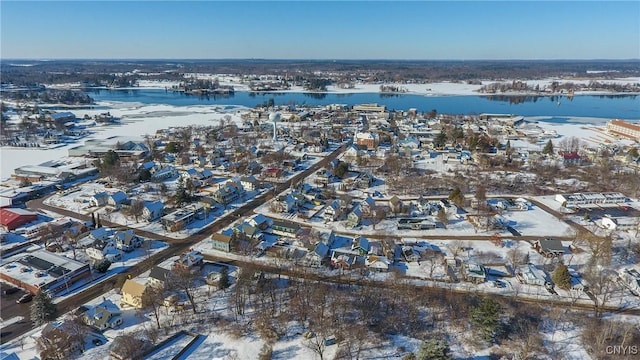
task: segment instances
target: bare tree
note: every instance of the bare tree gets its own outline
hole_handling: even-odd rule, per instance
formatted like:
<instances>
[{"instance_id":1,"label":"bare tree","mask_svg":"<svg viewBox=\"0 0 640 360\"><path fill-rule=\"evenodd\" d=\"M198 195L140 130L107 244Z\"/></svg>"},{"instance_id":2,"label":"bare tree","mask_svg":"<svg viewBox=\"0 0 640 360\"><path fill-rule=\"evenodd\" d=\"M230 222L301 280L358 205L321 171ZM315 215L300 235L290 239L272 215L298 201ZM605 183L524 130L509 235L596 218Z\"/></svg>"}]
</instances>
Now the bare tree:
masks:
<instances>
[{"instance_id":1,"label":"bare tree","mask_svg":"<svg viewBox=\"0 0 640 360\"><path fill-rule=\"evenodd\" d=\"M138 218L143 215L144 205L143 201L137 200L133 200L129 209L129 211L130 215L134 216L134 218L136 223L138 222Z\"/></svg>"},{"instance_id":2,"label":"bare tree","mask_svg":"<svg viewBox=\"0 0 640 360\"><path fill-rule=\"evenodd\" d=\"M158 330L161 327L160 322L160 310L164 303L165 294L166 294L165 290L161 288L152 286L147 286L142 296L142 303L145 309L150 310L154 317Z\"/></svg>"},{"instance_id":3,"label":"bare tree","mask_svg":"<svg viewBox=\"0 0 640 360\"><path fill-rule=\"evenodd\" d=\"M195 300L195 292L200 282L201 278L199 272L188 268L177 268L170 272L167 278L168 289L183 291L187 297L192 307L194 314L197 313L197 308Z\"/></svg>"}]
</instances>

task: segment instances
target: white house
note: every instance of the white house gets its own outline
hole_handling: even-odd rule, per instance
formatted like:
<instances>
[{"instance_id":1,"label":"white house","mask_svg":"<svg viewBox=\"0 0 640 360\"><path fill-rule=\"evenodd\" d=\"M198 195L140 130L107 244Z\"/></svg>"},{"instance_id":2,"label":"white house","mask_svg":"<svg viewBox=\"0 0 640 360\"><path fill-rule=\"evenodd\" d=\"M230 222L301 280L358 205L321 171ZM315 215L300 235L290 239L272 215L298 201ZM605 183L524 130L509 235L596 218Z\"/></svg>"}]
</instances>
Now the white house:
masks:
<instances>
[{"instance_id":1,"label":"white house","mask_svg":"<svg viewBox=\"0 0 640 360\"><path fill-rule=\"evenodd\" d=\"M389 271L391 263L387 258L383 256L378 256L370 255L365 258L365 266L371 270L381 272L385 272Z\"/></svg>"},{"instance_id":2,"label":"white house","mask_svg":"<svg viewBox=\"0 0 640 360\"><path fill-rule=\"evenodd\" d=\"M89 198L89 202L90 206L94 207L103 206L107 204L107 200L109 195L105 192L100 192L93 195Z\"/></svg>"},{"instance_id":3,"label":"white house","mask_svg":"<svg viewBox=\"0 0 640 360\"><path fill-rule=\"evenodd\" d=\"M123 203L124 204L127 200L127 196L124 192L120 191L117 192L112 194L108 196L107 201L107 205L109 205L117 209L120 209Z\"/></svg>"},{"instance_id":4,"label":"white house","mask_svg":"<svg viewBox=\"0 0 640 360\"><path fill-rule=\"evenodd\" d=\"M90 308L83 314L84 322L88 325L96 328L101 331L111 328L116 328L121 325L123 321L122 316L122 312L118 306L109 300L105 300L100 304Z\"/></svg>"},{"instance_id":5,"label":"white house","mask_svg":"<svg viewBox=\"0 0 640 360\"><path fill-rule=\"evenodd\" d=\"M118 231L114 234L114 238L115 242L117 248L126 252L129 252L141 246L143 241L138 237L135 234L132 229L128 229L123 231Z\"/></svg>"},{"instance_id":6,"label":"white house","mask_svg":"<svg viewBox=\"0 0 640 360\"><path fill-rule=\"evenodd\" d=\"M97 260L102 260L106 258L109 258L108 254L118 254L119 252L118 247L117 249L115 242L111 239L106 240L97 240L90 246L85 249L86 254L92 259Z\"/></svg>"},{"instance_id":7,"label":"white house","mask_svg":"<svg viewBox=\"0 0 640 360\"><path fill-rule=\"evenodd\" d=\"M162 217L164 209L164 204L159 201L144 201L143 214L144 219L150 222L156 221Z\"/></svg>"}]
</instances>

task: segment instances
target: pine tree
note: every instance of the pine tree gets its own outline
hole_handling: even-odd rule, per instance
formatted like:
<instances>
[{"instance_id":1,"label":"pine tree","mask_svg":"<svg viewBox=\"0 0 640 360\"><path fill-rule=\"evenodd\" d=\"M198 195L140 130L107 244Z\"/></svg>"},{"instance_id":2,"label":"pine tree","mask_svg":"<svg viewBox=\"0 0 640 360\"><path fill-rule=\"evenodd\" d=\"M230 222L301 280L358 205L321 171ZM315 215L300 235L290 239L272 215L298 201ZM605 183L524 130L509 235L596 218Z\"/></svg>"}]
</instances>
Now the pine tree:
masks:
<instances>
[{"instance_id":1,"label":"pine tree","mask_svg":"<svg viewBox=\"0 0 640 360\"><path fill-rule=\"evenodd\" d=\"M41 291L34 296L32 305L30 309L31 311L31 319L35 326L39 326L49 321L55 320L57 311L56 306L52 301L49 295Z\"/></svg>"},{"instance_id":2,"label":"pine tree","mask_svg":"<svg viewBox=\"0 0 640 360\"><path fill-rule=\"evenodd\" d=\"M553 144L551 140L548 140L548 141L542 151L542 153L547 155L551 155L554 153L554 149Z\"/></svg>"},{"instance_id":3,"label":"pine tree","mask_svg":"<svg viewBox=\"0 0 640 360\"><path fill-rule=\"evenodd\" d=\"M456 187L450 194L448 198L452 201L457 205L462 205L464 201L464 195L460 189L461 188Z\"/></svg>"},{"instance_id":4,"label":"pine tree","mask_svg":"<svg viewBox=\"0 0 640 360\"><path fill-rule=\"evenodd\" d=\"M221 290L227 289L230 285L229 277L228 273L228 269L225 265L225 267L223 267L220 274L220 278L218 284L218 288Z\"/></svg>"},{"instance_id":5,"label":"pine tree","mask_svg":"<svg viewBox=\"0 0 640 360\"><path fill-rule=\"evenodd\" d=\"M449 360L453 357L449 354L450 350L448 345L445 341L441 341L433 339L423 342L420 348L416 357L417 360Z\"/></svg>"},{"instance_id":6,"label":"pine tree","mask_svg":"<svg viewBox=\"0 0 640 360\"><path fill-rule=\"evenodd\" d=\"M176 192L174 198L175 203L177 207L180 207L189 200L189 195L187 191L185 183L183 180L179 180L177 186Z\"/></svg>"},{"instance_id":7,"label":"pine tree","mask_svg":"<svg viewBox=\"0 0 640 360\"><path fill-rule=\"evenodd\" d=\"M553 273L551 277L553 282L559 287L566 290L570 289L571 285L571 277L569 272L567 266L563 264L559 264Z\"/></svg>"},{"instance_id":8,"label":"pine tree","mask_svg":"<svg viewBox=\"0 0 640 360\"><path fill-rule=\"evenodd\" d=\"M470 313L471 317L471 322L475 327L479 329L483 339L487 341L493 341L498 334L500 329L500 314L502 310L500 305L494 300L490 298L484 298L479 305L471 309Z\"/></svg>"}]
</instances>

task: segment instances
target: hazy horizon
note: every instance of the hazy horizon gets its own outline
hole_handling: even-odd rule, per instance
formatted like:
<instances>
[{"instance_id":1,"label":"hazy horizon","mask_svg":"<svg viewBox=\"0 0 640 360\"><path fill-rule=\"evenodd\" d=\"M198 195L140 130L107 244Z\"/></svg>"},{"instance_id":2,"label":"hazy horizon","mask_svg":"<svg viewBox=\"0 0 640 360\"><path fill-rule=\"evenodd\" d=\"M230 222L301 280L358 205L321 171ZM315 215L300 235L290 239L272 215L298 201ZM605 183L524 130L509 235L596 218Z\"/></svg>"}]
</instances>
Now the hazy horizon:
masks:
<instances>
[{"instance_id":1,"label":"hazy horizon","mask_svg":"<svg viewBox=\"0 0 640 360\"><path fill-rule=\"evenodd\" d=\"M543 1L403 2L319 2L311 1L273 2L269 1L247 2L198 1L194 2L159 1L126 2L112 1L63 1L4 1L0 1L0 59L101 60L188 59L359 60L491 61L500 60L632 60L640 58L640 1L625 1L547 2Z\"/></svg>"}]
</instances>

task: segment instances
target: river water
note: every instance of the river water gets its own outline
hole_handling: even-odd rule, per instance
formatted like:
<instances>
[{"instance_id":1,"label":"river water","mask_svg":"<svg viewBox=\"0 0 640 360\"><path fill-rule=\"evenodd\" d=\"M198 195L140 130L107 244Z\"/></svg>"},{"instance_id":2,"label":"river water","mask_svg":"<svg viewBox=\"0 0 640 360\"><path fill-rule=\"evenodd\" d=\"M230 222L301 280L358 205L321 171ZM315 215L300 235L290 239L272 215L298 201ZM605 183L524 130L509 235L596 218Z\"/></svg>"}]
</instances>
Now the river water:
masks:
<instances>
[{"instance_id":1,"label":"river water","mask_svg":"<svg viewBox=\"0 0 640 360\"><path fill-rule=\"evenodd\" d=\"M253 107L273 99L276 105L302 104L311 105L379 103L386 105L389 110L407 110L414 107L420 111L428 111L435 109L439 113L460 114L503 113L527 116L572 117L640 119L640 95L578 95L571 98L564 96L542 97L507 96L492 97L486 96L430 96L410 94L384 95L378 93L330 94L288 93L259 93L237 92L231 96L198 96L156 89L141 89L137 90L98 90L88 93L97 101L139 102L145 104L166 104L176 106L207 105L238 105Z\"/></svg>"}]
</instances>

